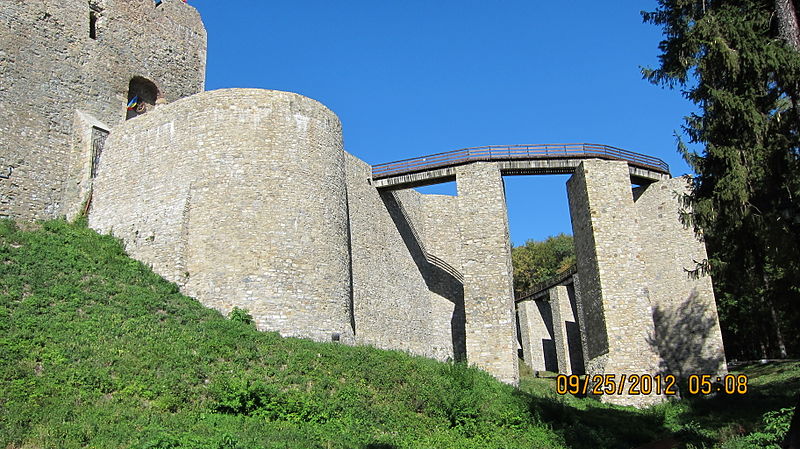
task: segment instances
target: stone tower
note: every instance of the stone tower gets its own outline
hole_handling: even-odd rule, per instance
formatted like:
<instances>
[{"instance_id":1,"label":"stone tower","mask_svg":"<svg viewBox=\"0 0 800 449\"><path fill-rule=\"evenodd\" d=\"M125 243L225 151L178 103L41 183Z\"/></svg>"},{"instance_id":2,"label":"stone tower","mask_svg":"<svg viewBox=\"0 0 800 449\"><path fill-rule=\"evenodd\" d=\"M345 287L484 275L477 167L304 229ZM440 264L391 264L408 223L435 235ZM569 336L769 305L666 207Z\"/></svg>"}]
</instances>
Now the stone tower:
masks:
<instances>
[{"instance_id":1,"label":"stone tower","mask_svg":"<svg viewBox=\"0 0 800 449\"><path fill-rule=\"evenodd\" d=\"M156 7L153 0L4 0L0 5L0 217L39 219L76 215L88 197L99 150L108 131L131 116L203 90L206 55L206 33L198 12L180 0L166 0ZM138 111L128 112L126 106L135 95L140 99Z\"/></svg>"}]
</instances>

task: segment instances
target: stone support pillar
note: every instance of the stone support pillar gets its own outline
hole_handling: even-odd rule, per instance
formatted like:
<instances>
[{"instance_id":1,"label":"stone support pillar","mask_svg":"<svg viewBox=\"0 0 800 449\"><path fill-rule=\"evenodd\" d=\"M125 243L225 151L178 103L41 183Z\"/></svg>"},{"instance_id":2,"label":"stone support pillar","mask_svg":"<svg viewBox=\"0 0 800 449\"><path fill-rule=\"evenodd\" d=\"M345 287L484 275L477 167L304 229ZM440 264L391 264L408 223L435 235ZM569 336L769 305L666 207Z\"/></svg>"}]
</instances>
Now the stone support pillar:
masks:
<instances>
[{"instance_id":1,"label":"stone support pillar","mask_svg":"<svg viewBox=\"0 0 800 449\"><path fill-rule=\"evenodd\" d=\"M524 361L533 371L548 371L547 353L552 351L553 341L552 330L552 318L548 302L542 301L526 300L518 303L517 307Z\"/></svg>"},{"instance_id":2,"label":"stone support pillar","mask_svg":"<svg viewBox=\"0 0 800 449\"><path fill-rule=\"evenodd\" d=\"M517 385L519 379L517 360L517 348L509 233L504 187L498 166L493 163L479 162L457 167L457 179L462 245L466 347L467 361L487 371L503 382Z\"/></svg>"},{"instance_id":3,"label":"stone support pillar","mask_svg":"<svg viewBox=\"0 0 800 449\"><path fill-rule=\"evenodd\" d=\"M696 262L707 258L705 246L695 235L691 228L684 227L680 221L678 196L687 193L689 178L682 177L661 181L635 189L635 206L639 220L639 239L643 248L642 256L646 266L650 296L653 307L656 340L667 372L683 378L691 374L710 374L714 376L724 376L727 372L724 351L711 278L707 275L696 278L688 276L687 270L696 270Z\"/></svg>"},{"instance_id":4,"label":"stone support pillar","mask_svg":"<svg viewBox=\"0 0 800 449\"><path fill-rule=\"evenodd\" d=\"M562 374L572 374L571 365L569 344L567 330L567 321L575 322L570 304L566 286L558 285L549 289L549 304L552 311L553 333L553 337L555 344L558 372Z\"/></svg>"},{"instance_id":5,"label":"stone support pillar","mask_svg":"<svg viewBox=\"0 0 800 449\"><path fill-rule=\"evenodd\" d=\"M660 362L655 345L652 312L646 287L645 268L641 258L631 184L627 163L618 161L584 160L567 183L568 193L581 288L582 318L586 332L586 370L588 375L605 374L623 375L638 374L657 375L660 371ZM663 395L603 395L602 400L617 404L643 406L663 401Z\"/></svg>"}]
</instances>

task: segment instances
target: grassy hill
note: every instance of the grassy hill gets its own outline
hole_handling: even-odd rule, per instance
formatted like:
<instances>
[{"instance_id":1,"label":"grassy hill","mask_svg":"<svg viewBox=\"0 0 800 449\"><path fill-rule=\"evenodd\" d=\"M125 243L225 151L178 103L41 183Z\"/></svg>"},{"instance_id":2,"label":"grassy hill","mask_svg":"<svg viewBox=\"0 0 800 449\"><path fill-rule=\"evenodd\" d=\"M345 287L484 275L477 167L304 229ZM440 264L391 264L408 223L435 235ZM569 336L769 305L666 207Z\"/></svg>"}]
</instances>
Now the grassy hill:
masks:
<instances>
[{"instance_id":1,"label":"grassy hill","mask_svg":"<svg viewBox=\"0 0 800 449\"><path fill-rule=\"evenodd\" d=\"M127 257L116 239L99 235L81 225L51 220L21 232L12 221L0 221L0 448L134 448L261 449L272 448L494 448L633 447L664 438L698 446L750 447L767 442L780 432L769 427L788 424L787 412L761 420L765 412L790 406L800 383L800 368L797 364L753 368L752 392L746 397L689 398L643 411L602 405L594 400L555 396L552 380L525 378L520 390L499 383L483 372L457 364L446 364L394 351L309 342L256 331L243 312L227 318L180 294L176 286L161 279L143 265Z\"/></svg>"}]
</instances>

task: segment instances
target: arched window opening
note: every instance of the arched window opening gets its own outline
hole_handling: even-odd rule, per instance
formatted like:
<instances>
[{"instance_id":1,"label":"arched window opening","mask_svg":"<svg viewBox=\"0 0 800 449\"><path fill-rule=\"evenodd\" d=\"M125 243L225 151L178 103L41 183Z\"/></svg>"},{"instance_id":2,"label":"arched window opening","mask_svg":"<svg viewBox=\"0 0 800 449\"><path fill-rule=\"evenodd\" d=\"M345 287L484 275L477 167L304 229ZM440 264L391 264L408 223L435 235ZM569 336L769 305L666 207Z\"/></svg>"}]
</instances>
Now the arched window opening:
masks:
<instances>
[{"instance_id":1,"label":"arched window opening","mask_svg":"<svg viewBox=\"0 0 800 449\"><path fill-rule=\"evenodd\" d=\"M153 109L157 103L157 101L160 97L160 93L156 85L151 81L142 77L136 76L131 79L127 96L128 100L126 116L126 120L139 116Z\"/></svg>"}]
</instances>

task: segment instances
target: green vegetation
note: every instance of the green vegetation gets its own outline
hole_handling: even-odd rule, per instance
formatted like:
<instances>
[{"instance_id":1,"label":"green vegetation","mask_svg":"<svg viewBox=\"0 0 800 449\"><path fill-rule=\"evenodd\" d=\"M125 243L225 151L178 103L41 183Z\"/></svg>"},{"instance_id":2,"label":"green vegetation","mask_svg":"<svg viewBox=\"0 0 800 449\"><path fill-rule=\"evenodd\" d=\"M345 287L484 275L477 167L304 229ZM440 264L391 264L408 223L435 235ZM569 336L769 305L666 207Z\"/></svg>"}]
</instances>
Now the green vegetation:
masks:
<instances>
[{"instance_id":1,"label":"green vegetation","mask_svg":"<svg viewBox=\"0 0 800 449\"><path fill-rule=\"evenodd\" d=\"M663 28L665 37L660 46L660 67L643 72L651 82L681 89L685 97L696 104L698 111L685 119L684 131L689 143L696 144L700 153L690 152L682 141L679 149L696 174L692 194L684 199L694 210L684 218L705 234L710 260L700 264L699 270L712 269L721 322L728 356L747 360L800 354L800 333L793 331L800 319L800 243L800 150L800 32L797 25L797 0L659 0L658 10L644 14L644 19Z\"/></svg>"},{"instance_id":2,"label":"green vegetation","mask_svg":"<svg viewBox=\"0 0 800 449\"><path fill-rule=\"evenodd\" d=\"M800 387L799 364L774 364L748 368L753 392L747 396L686 399L644 411L603 405L596 401L555 395L553 380L534 378L529 371L519 390L499 383L483 372L457 364L442 363L397 352L288 338L256 331L246 311L236 309L227 318L178 293L177 288L126 256L117 240L62 221L46 222L29 231L18 230L11 221L0 221L0 445L4 449L60 448L202 449L263 448L628 448L667 438L707 447L744 448L772 440L785 427L790 394Z\"/></svg>"},{"instance_id":3,"label":"green vegetation","mask_svg":"<svg viewBox=\"0 0 800 449\"><path fill-rule=\"evenodd\" d=\"M126 256L117 240L62 221L45 222L37 232L21 232L9 221L0 222L0 447L5 448L243 448L369 448L414 447L501 448L560 447L562 438L531 411L528 397L482 373L459 364L444 364L398 352L316 343L256 331L245 311L235 310L229 319L178 293L177 287L153 274L148 268Z\"/></svg>"},{"instance_id":4,"label":"green vegetation","mask_svg":"<svg viewBox=\"0 0 800 449\"><path fill-rule=\"evenodd\" d=\"M686 117L683 130L690 143L699 146L700 152L690 151L685 142L679 141L679 150L696 174L691 193L685 196L684 222L705 235L710 260L698 262L697 275L712 270L723 337L729 358L748 359L800 355L800 334L794 331L800 319L800 239L800 26L798 22L799 0L658 0L658 9L642 14L645 21L663 27L664 39L660 44L659 68L643 70L644 76L651 82L672 88L679 87L685 97L696 105L698 112ZM800 446L800 399L799 395L791 431L791 447Z\"/></svg>"},{"instance_id":5,"label":"green vegetation","mask_svg":"<svg viewBox=\"0 0 800 449\"><path fill-rule=\"evenodd\" d=\"M521 384L521 389L535 396L539 412L544 420L555 423L554 428L565 428L566 442L570 447L593 447L580 438L589 434L595 447L636 447L635 442L646 436L646 441L670 441L688 448L719 448L726 449L767 448L778 449L788 428L793 409L794 394L800 389L800 362L773 362L766 364L755 364L740 367L731 374L745 373L750 377L748 394L741 396L718 395L714 397L697 396L667 403L644 410L635 411L631 409L603 405L588 399L578 399L571 396L555 397L555 373L547 378L525 378ZM656 447L675 447L665 445Z\"/></svg>"},{"instance_id":6,"label":"green vegetation","mask_svg":"<svg viewBox=\"0 0 800 449\"><path fill-rule=\"evenodd\" d=\"M541 241L529 240L522 246L512 248L512 259L514 274L514 290L518 293L526 292L537 283L548 279L567 269L575 263L575 258L572 235L560 234Z\"/></svg>"}]
</instances>

